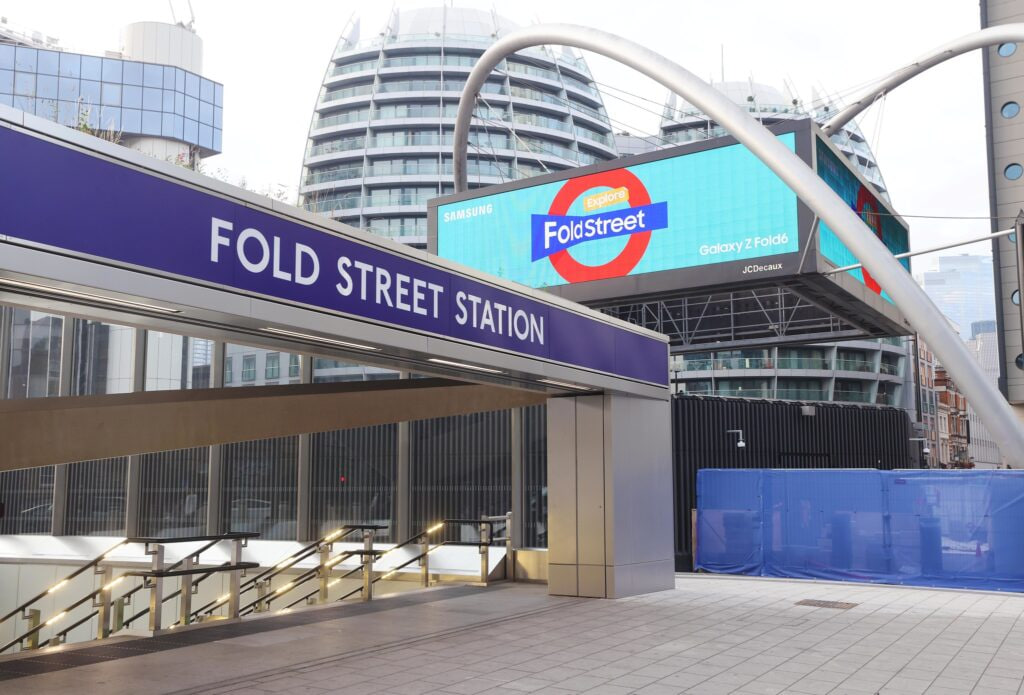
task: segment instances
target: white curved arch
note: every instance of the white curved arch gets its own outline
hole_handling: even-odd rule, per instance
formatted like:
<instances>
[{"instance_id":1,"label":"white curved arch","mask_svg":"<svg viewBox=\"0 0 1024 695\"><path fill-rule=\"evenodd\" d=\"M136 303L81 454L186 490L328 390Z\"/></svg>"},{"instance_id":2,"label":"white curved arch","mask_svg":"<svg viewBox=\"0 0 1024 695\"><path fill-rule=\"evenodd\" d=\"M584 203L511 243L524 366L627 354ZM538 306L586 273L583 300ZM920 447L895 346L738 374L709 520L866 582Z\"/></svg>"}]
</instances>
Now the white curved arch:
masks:
<instances>
[{"instance_id":1,"label":"white curved arch","mask_svg":"<svg viewBox=\"0 0 1024 695\"><path fill-rule=\"evenodd\" d=\"M455 191L466 191L468 136L475 99L489 74L504 57L521 50L540 45L567 45L596 52L628 65L661 83L710 116L771 169L824 221L873 275L944 364L994 436L1004 454L1018 465L1024 464L1024 432L1007 403L991 383L935 305L877 237L867 227L860 217L798 157L737 105L689 71L649 49L609 33L580 26L555 24L530 26L512 32L497 41L481 56L468 78L459 103L454 136Z\"/></svg>"},{"instance_id":2,"label":"white curved arch","mask_svg":"<svg viewBox=\"0 0 1024 695\"><path fill-rule=\"evenodd\" d=\"M1008 42L1024 41L1024 23L1013 23L987 28L961 37L947 43L920 57L912 63L901 68L874 85L867 88L848 105L827 121L821 128L826 134L831 135L872 105L876 100L917 75L945 61L976 49Z\"/></svg>"}]
</instances>

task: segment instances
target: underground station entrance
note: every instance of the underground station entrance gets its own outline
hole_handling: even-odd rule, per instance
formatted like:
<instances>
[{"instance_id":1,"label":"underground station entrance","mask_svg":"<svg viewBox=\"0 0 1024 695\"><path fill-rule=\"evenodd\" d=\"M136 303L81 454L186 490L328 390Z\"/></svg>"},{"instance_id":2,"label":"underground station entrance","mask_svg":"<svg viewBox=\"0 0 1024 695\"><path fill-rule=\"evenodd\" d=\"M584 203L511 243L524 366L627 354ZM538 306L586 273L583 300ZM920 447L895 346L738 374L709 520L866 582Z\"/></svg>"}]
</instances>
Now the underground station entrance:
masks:
<instances>
[{"instance_id":1,"label":"underground station entrance","mask_svg":"<svg viewBox=\"0 0 1024 695\"><path fill-rule=\"evenodd\" d=\"M125 326L139 337L152 330L397 370L404 379L312 384L307 359L300 384L228 388L215 380L205 389L144 391L136 377L132 393L0 400L0 471L54 466L56 487L71 462L127 456L126 509L137 506L139 459L149 453L208 446L210 481L223 474L217 452L225 444L296 435L300 451L313 433L547 404L547 549L544 573L516 554L513 527L506 515L445 520L417 529L401 511L392 544L374 543L379 526L368 521L322 532L312 524L300 465L296 538L289 545L260 540L257 533L224 529L221 495L210 492L207 533L182 537L142 537L126 528L126 538L34 536L0 538L23 549L24 557L61 556L44 583L33 585L24 577L2 591L0 616L6 652L62 643L74 629L102 638L133 626L153 635L172 629L197 630L253 612L289 612L348 596L367 600L388 581L405 574L425 584L460 562L477 583L500 578L545 576L550 594L611 599L673 587L672 499L667 339L561 298L483 274L1 106L0 111L0 304ZM472 528L472 541L435 542L446 524ZM128 342L137 376L145 362L145 339ZM4 584L16 575L5 563Z\"/></svg>"}]
</instances>

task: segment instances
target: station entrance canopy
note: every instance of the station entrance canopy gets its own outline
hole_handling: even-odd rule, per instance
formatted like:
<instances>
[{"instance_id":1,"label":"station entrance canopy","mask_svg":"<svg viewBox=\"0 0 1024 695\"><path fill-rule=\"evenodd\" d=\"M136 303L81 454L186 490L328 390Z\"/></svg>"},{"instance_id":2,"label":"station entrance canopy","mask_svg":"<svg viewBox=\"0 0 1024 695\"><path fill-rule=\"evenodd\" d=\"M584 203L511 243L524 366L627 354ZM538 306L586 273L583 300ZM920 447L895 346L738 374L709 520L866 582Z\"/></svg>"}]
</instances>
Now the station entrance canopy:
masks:
<instances>
[{"instance_id":1,"label":"station entrance canopy","mask_svg":"<svg viewBox=\"0 0 1024 695\"><path fill-rule=\"evenodd\" d=\"M501 409L551 401L547 417L549 588L555 594L612 597L670 588L673 582L667 338L566 300L442 260L14 110L0 106L0 302L149 329L380 366L433 377L360 384L314 384L5 401L0 408L0 470Z\"/></svg>"},{"instance_id":2,"label":"station entrance canopy","mask_svg":"<svg viewBox=\"0 0 1024 695\"><path fill-rule=\"evenodd\" d=\"M829 275L828 270L858 263L856 257L771 169L731 137L721 137L436 199L430 205L430 249L442 257L602 309L611 314L670 335L673 351L717 349L757 344L908 334L911 330L900 310L864 268ZM870 182L863 178L809 119L772 125L778 140L807 163L860 216L895 255L909 250L908 229Z\"/></svg>"},{"instance_id":3,"label":"station entrance canopy","mask_svg":"<svg viewBox=\"0 0 1024 695\"><path fill-rule=\"evenodd\" d=\"M144 326L188 324L194 334L232 332L270 346L295 345L360 362L547 391L609 390L663 398L668 377L664 338L552 296L475 272L210 179L32 119L33 131L21 125L21 112L3 110L0 131L0 296L8 302L53 307L55 301L76 306L77 313L128 314L118 319Z\"/></svg>"}]
</instances>

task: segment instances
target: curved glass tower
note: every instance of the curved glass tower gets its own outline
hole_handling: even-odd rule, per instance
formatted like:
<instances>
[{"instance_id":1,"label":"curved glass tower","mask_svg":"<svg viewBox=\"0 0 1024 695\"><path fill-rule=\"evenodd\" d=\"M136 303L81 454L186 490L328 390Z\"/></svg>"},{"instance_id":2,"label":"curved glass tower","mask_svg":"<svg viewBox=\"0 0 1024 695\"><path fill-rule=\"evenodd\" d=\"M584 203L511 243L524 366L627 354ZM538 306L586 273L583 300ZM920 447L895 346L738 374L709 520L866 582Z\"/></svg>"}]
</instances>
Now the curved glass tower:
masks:
<instances>
[{"instance_id":1,"label":"curved glass tower","mask_svg":"<svg viewBox=\"0 0 1024 695\"><path fill-rule=\"evenodd\" d=\"M426 200L453 191L451 148L457 105L466 77L480 55L500 36L517 26L499 15L474 9L442 7L400 11L394 10L382 32L368 40L360 40L358 21L345 31L329 64L313 114L299 189L305 208L420 248L426 245ZM471 186L492 184L614 158L617 154L607 113L584 60L567 50L529 49L498 65L477 102L470 138L469 173Z\"/></svg>"}]
</instances>

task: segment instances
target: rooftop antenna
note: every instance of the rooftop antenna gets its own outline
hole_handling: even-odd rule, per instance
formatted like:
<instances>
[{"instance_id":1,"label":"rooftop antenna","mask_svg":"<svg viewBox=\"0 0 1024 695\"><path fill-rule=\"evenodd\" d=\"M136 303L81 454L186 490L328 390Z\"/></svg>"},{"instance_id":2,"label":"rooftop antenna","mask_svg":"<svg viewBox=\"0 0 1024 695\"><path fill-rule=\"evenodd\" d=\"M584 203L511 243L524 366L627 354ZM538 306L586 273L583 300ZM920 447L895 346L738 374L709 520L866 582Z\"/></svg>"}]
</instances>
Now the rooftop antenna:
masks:
<instances>
[{"instance_id":1,"label":"rooftop antenna","mask_svg":"<svg viewBox=\"0 0 1024 695\"><path fill-rule=\"evenodd\" d=\"M178 24L178 21L176 17L172 0L168 0L168 2L170 10L172 17L172 21L174 24Z\"/></svg>"},{"instance_id":2,"label":"rooftop antenna","mask_svg":"<svg viewBox=\"0 0 1024 695\"><path fill-rule=\"evenodd\" d=\"M187 29L194 31L194 27L195 19L194 11L191 4L191 0L187 0L187 4L189 9L190 17L189 23L187 25Z\"/></svg>"}]
</instances>

